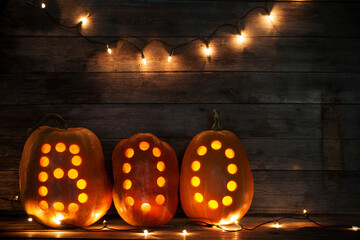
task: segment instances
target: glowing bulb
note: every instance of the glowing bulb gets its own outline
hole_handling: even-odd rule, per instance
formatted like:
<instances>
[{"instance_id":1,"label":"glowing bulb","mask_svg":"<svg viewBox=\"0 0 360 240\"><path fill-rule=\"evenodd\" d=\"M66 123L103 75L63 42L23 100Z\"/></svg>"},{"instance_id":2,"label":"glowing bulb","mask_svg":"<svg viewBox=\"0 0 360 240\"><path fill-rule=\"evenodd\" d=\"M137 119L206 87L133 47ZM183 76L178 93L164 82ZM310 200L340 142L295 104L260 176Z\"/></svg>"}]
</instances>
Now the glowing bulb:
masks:
<instances>
[{"instance_id":1,"label":"glowing bulb","mask_svg":"<svg viewBox=\"0 0 360 240\"><path fill-rule=\"evenodd\" d=\"M182 235L184 235L184 236L188 235L188 233L185 229L182 231Z\"/></svg>"},{"instance_id":2,"label":"glowing bulb","mask_svg":"<svg viewBox=\"0 0 360 240\"><path fill-rule=\"evenodd\" d=\"M88 20L87 21L87 17L82 17L84 18L80 18L80 22L84 25L86 24Z\"/></svg>"},{"instance_id":3,"label":"glowing bulb","mask_svg":"<svg viewBox=\"0 0 360 240\"><path fill-rule=\"evenodd\" d=\"M111 48L107 47L107 51L110 55L112 52Z\"/></svg>"},{"instance_id":4,"label":"glowing bulb","mask_svg":"<svg viewBox=\"0 0 360 240\"><path fill-rule=\"evenodd\" d=\"M269 22L275 21L274 20L274 16L269 13L267 17Z\"/></svg>"},{"instance_id":5,"label":"glowing bulb","mask_svg":"<svg viewBox=\"0 0 360 240\"><path fill-rule=\"evenodd\" d=\"M33 218L29 217L28 220L30 222L34 221L33 220Z\"/></svg>"},{"instance_id":6,"label":"glowing bulb","mask_svg":"<svg viewBox=\"0 0 360 240\"><path fill-rule=\"evenodd\" d=\"M303 213L306 214L307 212L306 208L305 210L304 208Z\"/></svg>"},{"instance_id":7,"label":"glowing bulb","mask_svg":"<svg viewBox=\"0 0 360 240\"><path fill-rule=\"evenodd\" d=\"M146 65L146 61L145 57L142 57L142 61L144 65Z\"/></svg>"},{"instance_id":8,"label":"glowing bulb","mask_svg":"<svg viewBox=\"0 0 360 240\"><path fill-rule=\"evenodd\" d=\"M168 59L169 64L170 63L172 59L172 56L169 56Z\"/></svg>"},{"instance_id":9,"label":"glowing bulb","mask_svg":"<svg viewBox=\"0 0 360 240\"><path fill-rule=\"evenodd\" d=\"M46 6L46 4L45 3L41 3L41 8L43 8L43 10Z\"/></svg>"},{"instance_id":10,"label":"glowing bulb","mask_svg":"<svg viewBox=\"0 0 360 240\"><path fill-rule=\"evenodd\" d=\"M143 233L146 237L149 233L148 230L145 229L143 232Z\"/></svg>"},{"instance_id":11,"label":"glowing bulb","mask_svg":"<svg viewBox=\"0 0 360 240\"><path fill-rule=\"evenodd\" d=\"M280 222L276 222L273 226L273 227L278 228L280 228L282 226L278 223Z\"/></svg>"},{"instance_id":12,"label":"glowing bulb","mask_svg":"<svg viewBox=\"0 0 360 240\"><path fill-rule=\"evenodd\" d=\"M17 201L18 199L19 201L19 196L15 196L13 200Z\"/></svg>"},{"instance_id":13,"label":"glowing bulb","mask_svg":"<svg viewBox=\"0 0 360 240\"><path fill-rule=\"evenodd\" d=\"M61 224L61 220L65 219L62 217L64 216L58 215L60 216L57 216L54 220L55 223L59 225Z\"/></svg>"},{"instance_id":14,"label":"glowing bulb","mask_svg":"<svg viewBox=\"0 0 360 240\"><path fill-rule=\"evenodd\" d=\"M210 47L208 46L207 45L204 51L207 56L209 56L211 53L212 52Z\"/></svg>"},{"instance_id":15,"label":"glowing bulb","mask_svg":"<svg viewBox=\"0 0 360 240\"><path fill-rule=\"evenodd\" d=\"M352 226L352 230L357 231L358 229L358 227L356 226Z\"/></svg>"},{"instance_id":16,"label":"glowing bulb","mask_svg":"<svg viewBox=\"0 0 360 240\"><path fill-rule=\"evenodd\" d=\"M245 41L245 37L244 34L238 34L236 38L237 42L239 43L243 43Z\"/></svg>"}]
</instances>

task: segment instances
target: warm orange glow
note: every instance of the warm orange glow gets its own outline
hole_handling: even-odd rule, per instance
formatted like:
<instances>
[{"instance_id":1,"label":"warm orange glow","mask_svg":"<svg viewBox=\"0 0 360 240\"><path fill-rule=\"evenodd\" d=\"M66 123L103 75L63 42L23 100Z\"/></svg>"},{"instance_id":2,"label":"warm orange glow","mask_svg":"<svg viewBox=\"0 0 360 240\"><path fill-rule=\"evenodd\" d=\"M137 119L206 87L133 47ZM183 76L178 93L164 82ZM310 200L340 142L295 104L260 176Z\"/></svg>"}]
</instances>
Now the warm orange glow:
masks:
<instances>
[{"instance_id":1,"label":"warm orange glow","mask_svg":"<svg viewBox=\"0 0 360 240\"><path fill-rule=\"evenodd\" d=\"M238 170L236 165L232 163L228 165L227 169L230 174L235 174L237 171Z\"/></svg>"},{"instance_id":2,"label":"warm orange glow","mask_svg":"<svg viewBox=\"0 0 360 240\"><path fill-rule=\"evenodd\" d=\"M245 41L245 37L243 33L238 35L237 35L236 39L238 43L243 43Z\"/></svg>"},{"instance_id":3,"label":"warm orange glow","mask_svg":"<svg viewBox=\"0 0 360 240\"><path fill-rule=\"evenodd\" d=\"M157 169L161 172L163 172L165 169L165 163L161 161L160 160L157 164Z\"/></svg>"},{"instance_id":4,"label":"warm orange glow","mask_svg":"<svg viewBox=\"0 0 360 240\"><path fill-rule=\"evenodd\" d=\"M200 146L197 150L197 154L200 156L202 156L206 154L207 150L208 149L204 146Z\"/></svg>"},{"instance_id":5,"label":"warm orange glow","mask_svg":"<svg viewBox=\"0 0 360 240\"><path fill-rule=\"evenodd\" d=\"M66 148L65 144L60 142L61 143L57 143L55 146L56 151L59 152L63 152L67 149Z\"/></svg>"},{"instance_id":6,"label":"warm orange glow","mask_svg":"<svg viewBox=\"0 0 360 240\"><path fill-rule=\"evenodd\" d=\"M78 204L74 203L70 203L68 207L68 211L71 212L77 212L79 208Z\"/></svg>"},{"instance_id":7,"label":"warm orange glow","mask_svg":"<svg viewBox=\"0 0 360 240\"><path fill-rule=\"evenodd\" d=\"M217 209L218 207L218 202L215 200L210 200L208 203L209 208L213 210Z\"/></svg>"},{"instance_id":8,"label":"warm orange glow","mask_svg":"<svg viewBox=\"0 0 360 240\"><path fill-rule=\"evenodd\" d=\"M42 158L41 156L40 162L40 166L45 167L47 167L49 164L49 158L45 156L43 156Z\"/></svg>"},{"instance_id":9,"label":"warm orange glow","mask_svg":"<svg viewBox=\"0 0 360 240\"><path fill-rule=\"evenodd\" d=\"M200 184L200 178L196 176L195 176L191 178L191 185L195 187L198 187Z\"/></svg>"},{"instance_id":10,"label":"warm orange glow","mask_svg":"<svg viewBox=\"0 0 360 240\"><path fill-rule=\"evenodd\" d=\"M191 165L191 169L194 171L198 171L200 169L201 165L202 164L198 161L193 161Z\"/></svg>"},{"instance_id":11,"label":"warm orange glow","mask_svg":"<svg viewBox=\"0 0 360 240\"><path fill-rule=\"evenodd\" d=\"M82 190L86 188L87 184L87 182L83 179L79 179L77 182L77 187Z\"/></svg>"},{"instance_id":12,"label":"warm orange glow","mask_svg":"<svg viewBox=\"0 0 360 240\"><path fill-rule=\"evenodd\" d=\"M43 144L41 149L42 153L44 153L45 154L50 152L51 150L51 145L46 143L47 144Z\"/></svg>"},{"instance_id":13,"label":"warm orange glow","mask_svg":"<svg viewBox=\"0 0 360 240\"><path fill-rule=\"evenodd\" d=\"M209 46L206 46L206 48L204 50L205 55L208 56L211 54L212 50Z\"/></svg>"},{"instance_id":14,"label":"warm orange glow","mask_svg":"<svg viewBox=\"0 0 360 240\"><path fill-rule=\"evenodd\" d=\"M57 211L63 211L64 210L64 206L62 202L55 202L53 205L54 209Z\"/></svg>"},{"instance_id":15,"label":"warm orange glow","mask_svg":"<svg viewBox=\"0 0 360 240\"><path fill-rule=\"evenodd\" d=\"M47 195L48 194L48 190L45 186L41 186L38 191L39 195L43 197Z\"/></svg>"},{"instance_id":16,"label":"warm orange glow","mask_svg":"<svg viewBox=\"0 0 360 240\"><path fill-rule=\"evenodd\" d=\"M132 197L128 196L129 197L126 197L125 201L129 206L133 206L135 201L134 200Z\"/></svg>"},{"instance_id":17,"label":"warm orange glow","mask_svg":"<svg viewBox=\"0 0 360 240\"><path fill-rule=\"evenodd\" d=\"M64 175L64 171L62 169L58 168L56 168L53 173L54 177L58 179L61 179Z\"/></svg>"},{"instance_id":18,"label":"warm orange glow","mask_svg":"<svg viewBox=\"0 0 360 240\"><path fill-rule=\"evenodd\" d=\"M144 203L141 205L141 209L144 213L148 213L151 209L151 205L148 203Z\"/></svg>"},{"instance_id":19,"label":"warm orange glow","mask_svg":"<svg viewBox=\"0 0 360 240\"><path fill-rule=\"evenodd\" d=\"M214 140L213 142L212 140L211 146L214 150L218 150L222 147L222 143L220 141L216 140Z\"/></svg>"},{"instance_id":20,"label":"warm orange glow","mask_svg":"<svg viewBox=\"0 0 360 240\"><path fill-rule=\"evenodd\" d=\"M227 158L231 159L235 157L235 153L233 149L229 148L225 150L225 154Z\"/></svg>"},{"instance_id":21,"label":"warm orange glow","mask_svg":"<svg viewBox=\"0 0 360 240\"><path fill-rule=\"evenodd\" d=\"M80 147L78 145L74 144L70 145L69 149L70 153L74 154L78 154L80 151Z\"/></svg>"},{"instance_id":22,"label":"warm orange glow","mask_svg":"<svg viewBox=\"0 0 360 240\"><path fill-rule=\"evenodd\" d=\"M80 166L82 162L82 158L79 156L74 156L71 160L72 164L75 166Z\"/></svg>"},{"instance_id":23,"label":"warm orange glow","mask_svg":"<svg viewBox=\"0 0 360 240\"><path fill-rule=\"evenodd\" d=\"M88 195L86 193L82 193L78 195L78 200L80 203L84 203L88 201Z\"/></svg>"},{"instance_id":24,"label":"warm orange glow","mask_svg":"<svg viewBox=\"0 0 360 240\"><path fill-rule=\"evenodd\" d=\"M141 141L139 144L139 148L143 151L144 151L148 150L150 146L148 142L145 141Z\"/></svg>"},{"instance_id":25,"label":"warm orange glow","mask_svg":"<svg viewBox=\"0 0 360 240\"><path fill-rule=\"evenodd\" d=\"M166 182L166 181L164 177L161 177L157 178L157 185L160 187L164 187Z\"/></svg>"},{"instance_id":26,"label":"warm orange glow","mask_svg":"<svg viewBox=\"0 0 360 240\"><path fill-rule=\"evenodd\" d=\"M154 147L152 151L154 156L156 157L160 157L161 155L161 150L160 149L155 147L155 149Z\"/></svg>"},{"instance_id":27,"label":"warm orange glow","mask_svg":"<svg viewBox=\"0 0 360 240\"><path fill-rule=\"evenodd\" d=\"M125 153L125 157L128 158L132 158L134 155L134 150L131 148L127 148L129 149L126 149Z\"/></svg>"},{"instance_id":28,"label":"warm orange glow","mask_svg":"<svg viewBox=\"0 0 360 240\"><path fill-rule=\"evenodd\" d=\"M124 163L122 169L124 173L129 173L131 170L131 165L128 163Z\"/></svg>"},{"instance_id":29,"label":"warm orange glow","mask_svg":"<svg viewBox=\"0 0 360 240\"><path fill-rule=\"evenodd\" d=\"M229 181L227 184L227 189L230 191L235 191L237 187L237 183L234 181Z\"/></svg>"},{"instance_id":30,"label":"warm orange glow","mask_svg":"<svg viewBox=\"0 0 360 240\"><path fill-rule=\"evenodd\" d=\"M165 197L162 195L160 194L156 196L155 200L157 204L162 205L163 205L165 201Z\"/></svg>"},{"instance_id":31,"label":"warm orange glow","mask_svg":"<svg viewBox=\"0 0 360 240\"><path fill-rule=\"evenodd\" d=\"M70 169L68 172L68 177L71 179L76 179L78 176L78 171L74 169Z\"/></svg>"},{"instance_id":32,"label":"warm orange glow","mask_svg":"<svg viewBox=\"0 0 360 240\"><path fill-rule=\"evenodd\" d=\"M87 17L83 17L79 19L81 20L79 21L83 24L81 25L86 25L87 21L88 21Z\"/></svg>"},{"instance_id":33,"label":"warm orange glow","mask_svg":"<svg viewBox=\"0 0 360 240\"><path fill-rule=\"evenodd\" d=\"M127 179L123 182L123 187L125 190L129 190L131 188L132 184L131 180Z\"/></svg>"},{"instance_id":34,"label":"warm orange glow","mask_svg":"<svg viewBox=\"0 0 360 240\"><path fill-rule=\"evenodd\" d=\"M228 206L232 204L233 200L232 197L228 196L225 196L222 200L222 202L224 206Z\"/></svg>"},{"instance_id":35,"label":"warm orange glow","mask_svg":"<svg viewBox=\"0 0 360 240\"><path fill-rule=\"evenodd\" d=\"M48 174L45 172L40 172L38 177L40 182L46 182L48 179Z\"/></svg>"},{"instance_id":36,"label":"warm orange glow","mask_svg":"<svg viewBox=\"0 0 360 240\"><path fill-rule=\"evenodd\" d=\"M43 200L39 202L39 207L43 210L45 211L48 210L49 207L47 202Z\"/></svg>"},{"instance_id":37,"label":"warm orange glow","mask_svg":"<svg viewBox=\"0 0 360 240\"><path fill-rule=\"evenodd\" d=\"M195 193L194 196L195 201L200 203L203 202L203 195L199 193Z\"/></svg>"}]
</instances>

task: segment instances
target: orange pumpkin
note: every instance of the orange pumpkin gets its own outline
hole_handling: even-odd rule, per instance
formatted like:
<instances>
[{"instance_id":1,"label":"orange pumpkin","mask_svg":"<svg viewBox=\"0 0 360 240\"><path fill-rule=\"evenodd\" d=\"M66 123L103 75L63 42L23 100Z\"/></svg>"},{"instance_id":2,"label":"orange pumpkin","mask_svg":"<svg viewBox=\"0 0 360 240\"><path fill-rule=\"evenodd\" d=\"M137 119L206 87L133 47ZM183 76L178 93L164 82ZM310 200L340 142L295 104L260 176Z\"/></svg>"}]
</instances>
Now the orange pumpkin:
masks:
<instances>
[{"instance_id":1,"label":"orange pumpkin","mask_svg":"<svg viewBox=\"0 0 360 240\"><path fill-rule=\"evenodd\" d=\"M63 118L55 114L47 114L26 141L23 151L19 171L20 194L23 207L27 214L43 224L55 228L59 228L67 226L72 226L85 227L97 221L106 213L112 202L111 184L110 180L105 170L103 153L101 145L95 134L86 128L67 128ZM52 119L56 120L59 123L57 128L46 126L40 126L45 122Z\"/></svg>"},{"instance_id":2,"label":"orange pumpkin","mask_svg":"<svg viewBox=\"0 0 360 240\"><path fill-rule=\"evenodd\" d=\"M253 194L253 178L246 153L244 148L237 136L233 133L225 130L221 130L220 115L220 111L214 110L214 124L211 130L204 131L194 137L187 148L182 163L180 181L180 196L182 208L188 217L204 221L211 224L227 224L235 222L245 215L251 205Z\"/></svg>"},{"instance_id":3,"label":"orange pumpkin","mask_svg":"<svg viewBox=\"0 0 360 240\"><path fill-rule=\"evenodd\" d=\"M115 148L112 155L114 182L113 191L113 198L115 206L120 216L128 223L135 226L159 226L167 223L174 215L176 211L178 203L178 193L179 177L178 162L174 150L166 143L160 140L152 134L148 133L139 133L127 139L120 141Z\"/></svg>"}]
</instances>

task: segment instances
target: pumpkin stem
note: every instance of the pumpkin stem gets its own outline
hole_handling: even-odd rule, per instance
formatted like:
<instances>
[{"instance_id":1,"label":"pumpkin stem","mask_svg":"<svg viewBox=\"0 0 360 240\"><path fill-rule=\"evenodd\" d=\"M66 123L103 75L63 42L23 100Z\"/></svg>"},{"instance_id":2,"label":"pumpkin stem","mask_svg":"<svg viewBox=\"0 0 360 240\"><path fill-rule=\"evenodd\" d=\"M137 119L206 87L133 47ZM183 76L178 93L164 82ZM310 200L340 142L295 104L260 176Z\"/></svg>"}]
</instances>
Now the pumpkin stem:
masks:
<instances>
[{"instance_id":1,"label":"pumpkin stem","mask_svg":"<svg viewBox=\"0 0 360 240\"><path fill-rule=\"evenodd\" d=\"M68 127L66 124L64 118L59 115L54 113L50 113L46 115L39 121L39 122L30 129L29 128L28 135L29 135L38 128L43 125L47 122L51 120L55 120L57 123L59 129L68 129Z\"/></svg>"},{"instance_id":2,"label":"pumpkin stem","mask_svg":"<svg viewBox=\"0 0 360 240\"><path fill-rule=\"evenodd\" d=\"M211 128L213 130L222 130L221 120L220 115L221 117L221 112L219 110L215 109L213 111L214 122Z\"/></svg>"}]
</instances>

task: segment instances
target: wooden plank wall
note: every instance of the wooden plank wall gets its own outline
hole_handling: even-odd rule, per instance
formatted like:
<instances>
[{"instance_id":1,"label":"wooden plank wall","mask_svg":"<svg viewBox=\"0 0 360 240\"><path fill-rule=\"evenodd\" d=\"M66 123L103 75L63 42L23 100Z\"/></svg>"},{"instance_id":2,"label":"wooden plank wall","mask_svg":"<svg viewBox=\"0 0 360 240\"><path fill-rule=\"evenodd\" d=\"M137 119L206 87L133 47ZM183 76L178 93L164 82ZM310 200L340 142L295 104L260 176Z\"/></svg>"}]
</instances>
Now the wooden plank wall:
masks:
<instances>
[{"instance_id":1,"label":"wooden plank wall","mask_svg":"<svg viewBox=\"0 0 360 240\"><path fill-rule=\"evenodd\" d=\"M214 50L210 60L203 55L204 44L197 42L176 52L171 63L167 62L168 51L160 44L154 42L144 50L148 65L142 66L140 54L134 49L121 42L113 45L113 55L108 55L103 47L92 45L72 33L56 27L42 12L27 5L21 0L1 0L0 44L0 197L8 198L18 194L18 167L27 130L48 112L60 113L72 127L82 126L91 129L100 139L103 145L107 169L111 173L111 152L118 141L139 132L151 132L172 145L180 161L189 142L194 135L209 128L212 122L211 111L215 107L223 112L223 127L237 134L245 145L254 175L255 193L250 213L299 213L304 207L313 213L360 214L360 58L359 1L278 1L268 4L275 19L271 24L259 13L252 14L242 27L247 37L243 44L236 43L231 29L223 29L210 44ZM132 39L140 46L150 39L164 40L175 46L196 37L207 36L220 23L233 23L248 10L264 3L256 0L230 1L185 1L47 0L47 9L54 14L55 19L67 24L75 23L82 14L93 13L87 25L82 28L83 34L97 40L109 41L123 34L138 36L140 40ZM11 203L0 200L0 210L12 211Z\"/></svg>"}]
</instances>

